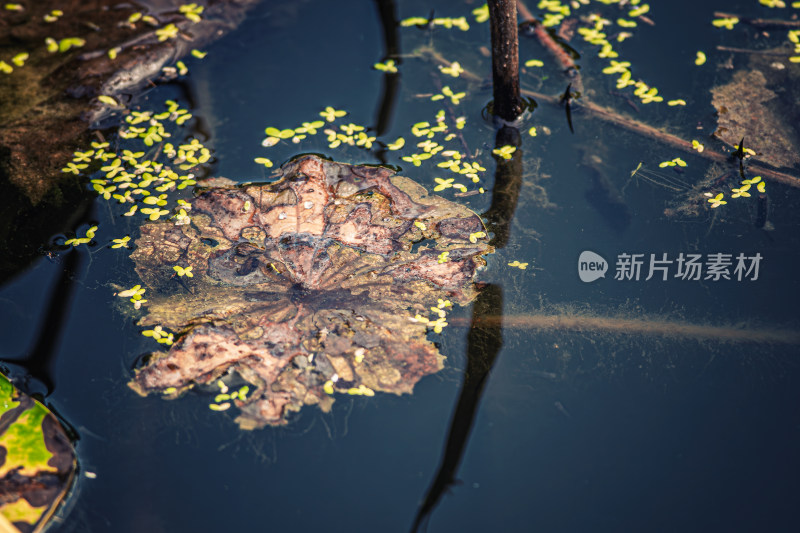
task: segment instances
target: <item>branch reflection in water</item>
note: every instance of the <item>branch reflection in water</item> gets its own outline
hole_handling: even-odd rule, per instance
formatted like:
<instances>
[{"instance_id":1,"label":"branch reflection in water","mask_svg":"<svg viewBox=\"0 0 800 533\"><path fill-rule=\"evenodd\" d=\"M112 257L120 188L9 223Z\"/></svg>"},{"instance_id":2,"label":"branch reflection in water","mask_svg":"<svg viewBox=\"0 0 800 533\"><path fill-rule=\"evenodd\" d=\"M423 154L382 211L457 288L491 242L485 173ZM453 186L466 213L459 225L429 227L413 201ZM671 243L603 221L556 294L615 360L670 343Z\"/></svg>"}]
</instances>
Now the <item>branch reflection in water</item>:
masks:
<instances>
[{"instance_id":1,"label":"branch reflection in water","mask_svg":"<svg viewBox=\"0 0 800 533\"><path fill-rule=\"evenodd\" d=\"M465 449L484 388L502 347L502 328L503 295L501 286L490 284L483 288L474 302L472 320L467 339L467 364L462 385L454 412L440 464L414 520L411 531L416 532L426 525L432 513L443 495L454 482ZM495 157L497 164L491 206L484 215L489 230L494 233L491 243L498 249L507 245L511 224L518 200L523 171L520 134L518 129L504 125L496 135L496 147L511 146L517 147L510 159ZM493 316L493 321L484 319Z\"/></svg>"}]
</instances>

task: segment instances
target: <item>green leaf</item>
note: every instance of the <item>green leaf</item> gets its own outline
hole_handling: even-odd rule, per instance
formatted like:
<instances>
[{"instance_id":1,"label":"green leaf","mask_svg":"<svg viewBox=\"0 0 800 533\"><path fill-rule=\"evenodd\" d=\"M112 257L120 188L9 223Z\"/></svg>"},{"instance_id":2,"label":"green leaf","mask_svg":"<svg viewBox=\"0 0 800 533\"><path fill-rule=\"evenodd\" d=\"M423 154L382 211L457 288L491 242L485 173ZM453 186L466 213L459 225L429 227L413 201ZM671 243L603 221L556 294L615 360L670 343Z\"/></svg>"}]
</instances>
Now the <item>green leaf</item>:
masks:
<instances>
[{"instance_id":1,"label":"green leaf","mask_svg":"<svg viewBox=\"0 0 800 533\"><path fill-rule=\"evenodd\" d=\"M55 468L49 466L48 461L53 455L45 446L41 425L44 418L48 413L43 406L37 404L22 413L16 421L0 438L0 445L6 449L5 463L0 468L0 477L6 475L11 469L23 466L18 475L32 476L41 471L55 471Z\"/></svg>"}]
</instances>

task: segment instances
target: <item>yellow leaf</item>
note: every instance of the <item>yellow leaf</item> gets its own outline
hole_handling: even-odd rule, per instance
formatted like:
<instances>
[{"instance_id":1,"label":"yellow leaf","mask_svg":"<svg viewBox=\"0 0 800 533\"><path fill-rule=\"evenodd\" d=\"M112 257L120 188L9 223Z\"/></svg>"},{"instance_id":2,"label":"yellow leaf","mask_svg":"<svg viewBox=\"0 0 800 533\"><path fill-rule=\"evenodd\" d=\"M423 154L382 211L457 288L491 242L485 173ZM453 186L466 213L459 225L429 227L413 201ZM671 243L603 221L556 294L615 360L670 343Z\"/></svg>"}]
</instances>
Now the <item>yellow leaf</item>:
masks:
<instances>
[{"instance_id":1,"label":"yellow leaf","mask_svg":"<svg viewBox=\"0 0 800 533\"><path fill-rule=\"evenodd\" d=\"M699 66L705 64L707 59L705 53L701 51L698 51L696 57L695 61L695 65Z\"/></svg>"},{"instance_id":2,"label":"yellow leaf","mask_svg":"<svg viewBox=\"0 0 800 533\"><path fill-rule=\"evenodd\" d=\"M16 55L12 58L12 63L19 67L23 66L25 61L29 58L29 54L27 52L23 52Z\"/></svg>"},{"instance_id":3,"label":"yellow leaf","mask_svg":"<svg viewBox=\"0 0 800 533\"><path fill-rule=\"evenodd\" d=\"M105 95L100 95L97 97L99 101L110 106L116 107L120 104L112 97Z\"/></svg>"}]
</instances>

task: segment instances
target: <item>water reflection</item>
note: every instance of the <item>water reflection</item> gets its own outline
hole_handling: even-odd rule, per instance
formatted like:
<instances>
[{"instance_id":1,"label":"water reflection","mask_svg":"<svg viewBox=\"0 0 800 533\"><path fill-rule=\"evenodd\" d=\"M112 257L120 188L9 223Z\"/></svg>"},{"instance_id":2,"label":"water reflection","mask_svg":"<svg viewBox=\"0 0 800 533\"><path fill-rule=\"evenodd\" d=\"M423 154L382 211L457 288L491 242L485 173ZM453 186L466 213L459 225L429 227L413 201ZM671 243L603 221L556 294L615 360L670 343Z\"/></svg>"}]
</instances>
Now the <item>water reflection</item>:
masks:
<instances>
[{"instance_id":1,"label":"water reflection","mask_svg":"<svg viewBox=\"0 0 800 533\"><path fill-rule=\"evenodd\" d=\"M454 482L465 450L484 389L503 343L502 334L503 293L500 285L488 284L482 288L473 305L472 320L467 338L467 363L458 401L455 407L439 467L414 520L411 530L415 532L425 525L444 494ZM497 130L494 147L515 146L516 150L510 159L496 157L495 183L490 208L483 215L493 236L490 242L498 249L505 247L509 240L510 226L519 199L523 170L520 132L517 128L506 125Z\"/></svg>"},{"instance_id":2,"label":"water reflection","mask_svg":"<svg viewBox=\"0 0 800 533\"><path fill-rule=\"evenodd\" d=\"M64 326L69 317L76 281L82 268L81 254L76 250L72 250L61 258L61 271L51 293L49 301L43 313L36 341L30 351L19 361L14 361L26 370L22 388L30 392L31 380L39 381L44 388L43 395L48 396L55 390L54 369L55 357Z\"/></svg>"},{"instance_id":3,"label":"water reflection","mask_svg":"<svg viewBox=\"0 0 800 533\"><path fill-rule=\"evenodd\" d=\"M375 0L382 32L384 44L384 54L381 60L394 59L398 64L402 61L400 57L401 53L395 4L393 0ZM382 136L390 127L400 87L400 77L398 73L385 72L383 76L380 103L378 107L374 130L376 137ZM385 164L385 158L382 152L379 157L381 162Z\"/></svg>"},{"instance_id":4,"label":"water reflection","mask_svg":"<svg viewBox=\"0 0 800 533\"><path fill-rule=\"evenodd\" d=\"M468 332L467 363L458 401L453 412L447 439L437 471L415 518L411 531L416 532L426 525L432 513L442 497L455 481L457 472L463 456L486 383L502 346L502 320L487 322L480 319L486 316L498 317L502 315L503 303L502 287L496 285L486 285L480 293L473 306L473 324Z\"/></svg>"}]
</instances>

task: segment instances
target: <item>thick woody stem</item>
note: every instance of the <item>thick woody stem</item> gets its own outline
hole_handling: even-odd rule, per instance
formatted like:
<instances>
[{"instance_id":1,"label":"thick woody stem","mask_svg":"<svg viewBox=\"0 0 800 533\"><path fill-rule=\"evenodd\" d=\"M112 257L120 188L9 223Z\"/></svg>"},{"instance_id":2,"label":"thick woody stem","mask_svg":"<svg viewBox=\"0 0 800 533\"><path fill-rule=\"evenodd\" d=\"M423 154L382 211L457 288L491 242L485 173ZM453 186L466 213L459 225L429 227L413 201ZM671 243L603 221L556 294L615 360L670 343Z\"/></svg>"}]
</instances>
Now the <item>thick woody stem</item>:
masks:
<instances>
[{"instance_id":1,"label":"thick woody stem","mask_svg":"<svg viewBox=\"0 0 800 533\"><path fill-rule=\"evenodd\" d=\"M491 29L492 61L493 81L493 111L495 115L508 122L513 122L521 115L524 107L520 92L519 73L517 13L516 0L489 0L489 6Z\"/></svg>"}]
</instances>

